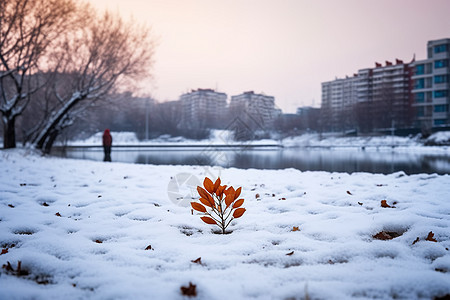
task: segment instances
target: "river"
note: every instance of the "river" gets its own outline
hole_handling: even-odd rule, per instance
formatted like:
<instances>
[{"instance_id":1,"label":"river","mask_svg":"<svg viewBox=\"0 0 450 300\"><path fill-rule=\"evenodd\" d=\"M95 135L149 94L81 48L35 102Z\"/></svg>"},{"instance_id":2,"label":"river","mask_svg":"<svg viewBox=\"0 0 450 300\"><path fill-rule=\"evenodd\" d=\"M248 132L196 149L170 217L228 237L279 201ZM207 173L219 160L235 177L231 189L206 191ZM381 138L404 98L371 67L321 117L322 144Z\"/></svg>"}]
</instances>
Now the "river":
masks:
<instances>
[{"instance_id":1,"label":"river","mask_svg":"<svg viewBox=\"0 0 450 300\"><path fill-rule=\"evenodd\" d=\"M205 165L227 167L265 169L279 169L292 168L304 171L347 172L345 173L363 172L387 174L402 171L408 174L429 173L450 174L450 153L428 153L416 152L412 150L395 151L388 148L381 149L343 148L255 148L217 148L213 147L195 148L147 148L113 147L112 160L118 162L161 165ZM74 147L64 150L55 148L51 154L62 157L99 161L103 160L102 147Z\"/></svg>"}]
</instances>

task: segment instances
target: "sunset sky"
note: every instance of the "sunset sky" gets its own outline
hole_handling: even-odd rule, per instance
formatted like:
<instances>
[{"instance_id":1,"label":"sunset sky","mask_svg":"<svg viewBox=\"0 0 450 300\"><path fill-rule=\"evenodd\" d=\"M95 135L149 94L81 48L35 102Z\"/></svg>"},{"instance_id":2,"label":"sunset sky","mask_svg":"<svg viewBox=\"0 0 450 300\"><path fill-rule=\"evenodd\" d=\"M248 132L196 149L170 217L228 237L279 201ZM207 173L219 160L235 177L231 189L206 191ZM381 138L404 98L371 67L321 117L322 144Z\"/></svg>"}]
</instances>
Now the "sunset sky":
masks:
<instances>
[{"instance_id":1,"label":"sunset sky","mask_svg":"<svg viewBox=\"0 0 450 300\"><path fill-rule=\"evenodd\" d=\"M363 68L373 67L375 62L392 61L396 58L411 61L415 53L416 59L426 59L426 43L430 39L450 38L450 1L442 0L246 0L89 0L102 11L106 8L119 13L126 18L132 16L137 20L150 26L158 41L153 72L154 77L145 90L158 101L176 100L181 94L197 88L210 88L227 93L229 97L250 90L275 97L276 105L286 113L294 112L298 106L320 106L321 82L352 74Z\"/></svg>"}]
</instances>

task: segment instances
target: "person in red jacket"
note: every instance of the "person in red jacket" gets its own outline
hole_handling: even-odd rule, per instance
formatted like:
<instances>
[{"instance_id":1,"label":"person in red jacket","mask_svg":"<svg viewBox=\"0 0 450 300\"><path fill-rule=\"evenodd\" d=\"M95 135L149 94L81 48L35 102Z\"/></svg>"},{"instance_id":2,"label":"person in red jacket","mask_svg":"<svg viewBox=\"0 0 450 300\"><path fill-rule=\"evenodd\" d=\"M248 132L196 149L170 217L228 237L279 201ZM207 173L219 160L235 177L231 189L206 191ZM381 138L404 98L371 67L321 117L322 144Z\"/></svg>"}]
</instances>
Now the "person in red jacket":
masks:
<instances>
[{"instance_id":1,"label":"person in red jacket","mask_svg":"<svg viewBox=\"0 0 450 300\"><path fill-rule=\"evenodd\" d=\"M104 157L104 161L111 161L111 153L112 141L112 137L109 129L105 129L105 130L103 134L103 139Z\"/></svg>"}]
</instances>

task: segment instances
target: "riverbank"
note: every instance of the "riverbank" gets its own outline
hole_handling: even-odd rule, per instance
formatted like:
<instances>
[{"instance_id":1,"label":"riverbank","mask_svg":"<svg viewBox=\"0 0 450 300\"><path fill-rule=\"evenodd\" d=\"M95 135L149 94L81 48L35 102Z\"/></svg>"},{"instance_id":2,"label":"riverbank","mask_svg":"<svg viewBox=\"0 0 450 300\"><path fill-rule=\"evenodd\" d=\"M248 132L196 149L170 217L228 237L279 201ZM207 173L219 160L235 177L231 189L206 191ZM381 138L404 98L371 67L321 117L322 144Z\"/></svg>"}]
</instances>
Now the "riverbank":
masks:
<instances>
[{"instance_id":1,"label":"riverbank","mask_svg":"<svg viewBox=\"0 0 450 300\"><path fill-rule=\"evenodd\" d=\"M114 132L112 133L115 146L124 147L190 147L194 148L203 147L246 147L250 148L265 147L282 147L286 148L295 147L330 148L407 148L422 148L430 150L444 149L445 151L450 150L450 132L437 132L426 139L422 139L418 136L405 137L393 136L370 136L350 137L342 136L335 134L323 134L315 133L307 134L281 139L268 139L245 141L234 141L232 132L224 130L212 130L211 138L203 140L191 140L180 137L161 136L155 139L140 141L134 132ZM102 143L102 133L100 132L86 139L70 141L64 144L58 144L55 146L84 147L99 147Z\"/></svg>"},{"instance_id":2,"label":"riverbank","mask_svg":"<svg viewBox=\"0 0 450 300\"><path fill-rule=\"evenodd\" d=\"M64 298L69 299L182 299L181 287L187 287L192 283L199 299L222 299L223 295L235 299L255 298L366 299L417 298L430 299L450 294L450 228L449 175L405 175L402 171L388 175L360 173L301 172L293 169L265 170L218 169L198 166L163 166L110 163L43 157L29 150L1 150L0 155L1 170L0 189L0 242L2 249L0 264L5 265L0 274L0 298L11 299L33 298L38 299ZM176 180L189 178L188 183L199 183L206 176L221 176L223 184L241 187L246 214L231 224L232 233L227 235L213 234L211 226L203 223L185 204L196 197L195 187Z\"/></svg>"}]
</instances>

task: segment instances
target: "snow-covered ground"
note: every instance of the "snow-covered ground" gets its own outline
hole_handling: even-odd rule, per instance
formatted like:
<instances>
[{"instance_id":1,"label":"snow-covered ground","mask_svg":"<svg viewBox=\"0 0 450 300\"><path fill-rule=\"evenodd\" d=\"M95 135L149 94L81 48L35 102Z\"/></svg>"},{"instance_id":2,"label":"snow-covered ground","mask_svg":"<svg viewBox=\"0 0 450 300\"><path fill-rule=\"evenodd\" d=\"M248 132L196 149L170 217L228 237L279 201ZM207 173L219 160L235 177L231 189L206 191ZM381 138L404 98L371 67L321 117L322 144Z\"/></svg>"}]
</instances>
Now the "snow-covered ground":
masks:
<instances>
[{"instance_id":1,"label":"snow-covered ground","mask_svg":"<svg viewBox=\"0 0 450 300\"><path fill-rule=\"evenodd\" d=\"M388 175L361 173L302 172L295 170L258 170L222 169L194 166L162 166L109 163L42 157L28 150L1 150L0 155L0 242L1 246L0 299L183 299L181 288L194 284L198 299L430 299L450 294L450 175L427 175L423 174L408 176L401 172ZM192 195L196 197L195 186L206 177L220 176L223 184L241 187L246 212L242 218L232 221L231 234L221 235L212 232L213 227L202 222L186 205ZM381 207L382 199L391 207ZM182 178L191 185L175 181ZM379 241L380 236L393 238Z\"/></svg>"},{"instance_id":2,"label":"snow-covered ground","mask_svg":"<svg viewBox=\"0 0 450 300\"><path fill-rule=\"evenodd\" d=\"M397 151L411 150L425 152L439 152L450 153L450 132L437 132L426 139L422 140L418 136L410 137L386 136L346 137L329 134L320 134L314 133L291 137L280 140L267 139L251 141L234 141L232 132L225 130L212 130L210 138L203 140L191 140L181 137L172 137L165 135L155 139L144 141L140 141L134 132L112 132L114 146L123 145L134 145L138 146L153 145L226 145L267 145L289 147L311 147L340 148L344 147L351 148L359 148L364 147L368 149L373 148L381 148L385 147ZM66 144L73 146L98 146L102 144L102 132L99 132L87 139L70 141Z\"/></svg>"},{"instance_id":3,"label":"snow-covered ground","mask_svg":"<svg viewBox=\"0 0 450 300\"><path fill-rule=\"evenodd\" d=\"M225 130L211 130L211 134L208 139L198 140L192 140L181 137L172 137L168 135L164 135L154 139L141 141L139 140L134 132L111 132L113 139L113 145L134 145L138 146L153 145L195 145L241 145L242 143L246 144L271 145L279 145L277 141L265 139L266 140L246 141L243 142L234 140L232 132ZM99 132L88 138L83 140L78 140L68 141L66 145L75 146L97 146L102 144L102 138L103 132Z\"/></svg>"},{"instance_id":4,"label":"snow-covered ground","mask_svg":"<svg viewBox=\"0 0 450 300\"><path fill-rule=\"evenodd\" d=\"M424 147L425 144L439 146L445 146L441 149L447 149L446 145L450 145L450 132L446 131L434 133L426 139L420 139L419 135L410 137L390 136L369 136L349 137L345 137L327 134L320 135L315 133L286 138L282 142L283 146L288 147L310 146L311 147L376 147L417 148L421 147L425 149L435 149L439 147Z\"/></svg>"},{"instance_id":5,"label":"snow-covered ground","mask_svg":"<svg viewBox=\"0 0 450 300\"><path fill-rule=\"evenodd\" d=\"M417 137L382 136L353 137L331 136L315 134L306 134L294 137L287 138L283 141L284 145L293 147L298 146L332 147L339 147L346 146L360 147L367 146L371 147L394 146L418 146L422 144Z\"/></svg>"}]
</instances>

